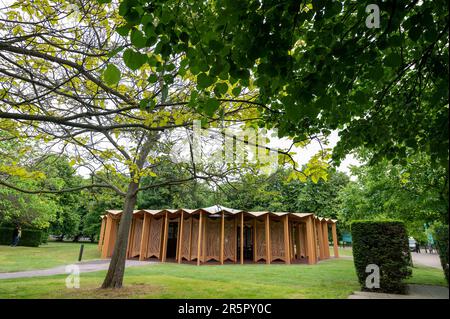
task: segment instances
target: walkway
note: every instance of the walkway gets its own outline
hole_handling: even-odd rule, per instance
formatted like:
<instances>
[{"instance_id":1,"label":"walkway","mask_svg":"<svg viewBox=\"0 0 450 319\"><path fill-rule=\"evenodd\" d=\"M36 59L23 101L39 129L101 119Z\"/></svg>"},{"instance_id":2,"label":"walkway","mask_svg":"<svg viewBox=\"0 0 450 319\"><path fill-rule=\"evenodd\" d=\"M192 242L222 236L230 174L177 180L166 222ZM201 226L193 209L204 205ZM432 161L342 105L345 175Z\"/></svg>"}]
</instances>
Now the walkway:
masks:
<instances>
[{"instance_id":1,"label":"walkway","mask_svg":"<svg viewBox=\"0 0 450 319\"><path fill-rule=\"evenodd\" d=\"M372 292L356 291L347 298L350 299L449 299L449 289L446 287L440 286L422 285L418 285L412 284L408 286L408 294L404 295L397 294L379 293Z\"/></svg>"},{"instance_id":2,"label":"walkway","mask_svg":"<svg viewBox=\"0 0 450 319\"><path fill-rule=\"evenodd\" d=\"M412 252L411 254L414 266L415 265L419 265L432 267L442 269L441 263L440 262L439 255L436 253L418 253Z\"/></svg>"},{"instance_id":3,"label":"walkway","mask_svg":"<svg viewBox=\"0 0 450 319\"><path fill-rule=\"evenodd\" d=\"M0 273L0 280L3 279L21 278L41 276L50 276L54 275L67 274L66 269L66 265L48 269L24 271L18 272ZM79 266L80 273L88 272L92 272L104 270L108 270L110 260L108 259L106 260L97 260L75 263L75 265ZM126 267L144 266L155 263L155 262L144 261L130 260L126 260Z\"/></svg>"}]
</instances>

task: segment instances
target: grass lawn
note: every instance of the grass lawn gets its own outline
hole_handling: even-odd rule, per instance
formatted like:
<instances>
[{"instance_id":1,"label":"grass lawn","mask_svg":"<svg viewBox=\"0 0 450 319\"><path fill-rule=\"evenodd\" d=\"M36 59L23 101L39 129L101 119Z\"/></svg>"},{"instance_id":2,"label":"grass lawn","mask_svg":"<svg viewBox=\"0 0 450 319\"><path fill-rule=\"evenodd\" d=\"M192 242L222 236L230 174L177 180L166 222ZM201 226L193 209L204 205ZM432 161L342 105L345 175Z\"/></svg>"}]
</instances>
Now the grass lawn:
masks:
<instances>
[{"instance_id":1,"label":"grass lawn","mask_svg":"<svg viewBox=\"0 0 450 319\"><path fill-rule=\"evenodd\" d=\"M353 256L352 251L352 247L347 247L343 248L340 246L339 245L338 250L339 256ZM330 248L330 256L334 257L334 249L331 245Z\"/></svg>"},{"instance_id":2,"label":"grass lawn","mask_svg":"<svg viewBox=\"0 0 450 319\"><path fill-rule=\"evenodd\" d=\"M323 261L316 265L223 265L211 265L198 267L193 265L180 265L172 263L158 264L127 269L125 277L125 288L117 290L98 290L106 271L81 274L80 289L66 289L65 284L65 275L35 278L9 279L0 281L0 299L5 298L345 298L354 291L359 289L352 260L342 258ZM414 269L413 277L407 281L413 283L422 283L446 285L442 271L438 269L420 267Z\"/></svg>"},{"instance_id":3,"label":"grass lawn","mask_svg":"<svg viewBox=\"0 0 450 319\"><path fill-rule=\"evenodd\" d=\"M23 246L13 247L0 245L0 272L11 272L38 269L44 269L77 262L81 243L63 242L49 242L48 244L44 244L39 247L21 247ZM83 261L101 258L100 257L100 252L97 251L97 244L88 243L84 243Z\"/></svg>"}]
</instances>

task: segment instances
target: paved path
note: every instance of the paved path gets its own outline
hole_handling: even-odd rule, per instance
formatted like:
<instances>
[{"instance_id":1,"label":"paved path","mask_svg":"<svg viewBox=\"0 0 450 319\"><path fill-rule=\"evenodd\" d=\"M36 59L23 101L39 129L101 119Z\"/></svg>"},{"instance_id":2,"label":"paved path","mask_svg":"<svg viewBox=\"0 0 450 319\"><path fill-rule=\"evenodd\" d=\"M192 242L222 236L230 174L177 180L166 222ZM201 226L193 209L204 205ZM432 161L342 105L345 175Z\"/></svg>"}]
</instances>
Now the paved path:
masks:
<instances>
[{"instance_id":1,"label":"paved path","mask_svg":"<svg viewBox=\"0 0 450 319\"><path fill-rule=\"evenodd\" d=\"M435 253L419 253L411 252L413 263L415 265L420 265L432 267L442 269L441 263L440 262L439 255Z\"/></svg>"},{"instance_id":2,"label":"paved path","mask_svg":"<svg viewBox=\"0 0 450 319\"><path fill-rule=\"evenodd\" d=\"M370 292L356 291L347 298L350 299L449 299L449 289L446 287L440 286L422 285L418 285L412 284L408 286L408 293L405 295L396 294L380 293Z\"/></svg>"},{"instance_id":3,"label":"paved path","mask_svg":"<svg viewBox=\"0 0 450 319\"><path fill-rule=\"evenodd\" d=\"M27 277L48 276L63 274L67 274L66 269L67 265L47 269L24 271L18 272L0 273L0 280L2 279L23 278ZM109 258L106 260L97 260L75 263L78 267L79 265L80 273L87 272L93 272L103 270L107 270L110 262ZM126 260L126 267L145 266L156 262L143 261L131 260Z\"/></svg>"}]
</instances>

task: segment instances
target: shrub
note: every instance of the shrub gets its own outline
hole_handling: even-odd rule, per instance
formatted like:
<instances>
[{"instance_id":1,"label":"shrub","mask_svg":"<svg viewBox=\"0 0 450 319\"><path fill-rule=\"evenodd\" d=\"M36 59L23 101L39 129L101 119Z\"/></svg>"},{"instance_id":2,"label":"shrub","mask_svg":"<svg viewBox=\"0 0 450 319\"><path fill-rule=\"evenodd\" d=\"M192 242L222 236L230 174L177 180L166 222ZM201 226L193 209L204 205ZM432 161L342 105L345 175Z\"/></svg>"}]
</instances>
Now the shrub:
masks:
<instances>
[{"instance_id":1,"label":"shrub","mask_svg":"<svg viewBox=\"0 0 450 319\"><path fill-rule=\"evenodd\" d=\"M435 230L436 246L439 253L440 258L442 267L443 267L444 272L448 285L449 279L449 261L448 257L449 251L449 226L447 225L441 225L443 226L438 226Z\"/></svg>"},{"instance_id":2,"label":"shrub","mask_svg":"<svg viewBox=\"0 0 450 319\"><path fill-rule=\"evenodd\" d=\"M377 292L404 293L406 286L403 280L411 275L411 258L408 245L408 238L405 226L402 221L356 221L351 224L351 229L353 244L353 254L356 271L362 290ZM369 273L366 273L366 267L370 264L376 264L379 268L379 288L366 288L366 279Z\"/></svg>"},{"instance_id":3,"label":"shrub","mask_svg":"<svg viewBox=\"0 0 450 319\"><path fill-rule=\"evenodd\" d=\"M23 229L22 232L20 240L18 245L21 246L37 247L40 245L42 238L42 232L41 230L33 229Z\"/></svg>"},{"instance_id":4,"label":"shrub","mask_svg":"<svg viewBox=\"0 0 450 319\"><path fill-rule=\"evenodd\" d=\"M3 245L9 245L12 243L13 237L14 228L10 227L0 227L0 244Z\"/></svg>"}]
</instances>

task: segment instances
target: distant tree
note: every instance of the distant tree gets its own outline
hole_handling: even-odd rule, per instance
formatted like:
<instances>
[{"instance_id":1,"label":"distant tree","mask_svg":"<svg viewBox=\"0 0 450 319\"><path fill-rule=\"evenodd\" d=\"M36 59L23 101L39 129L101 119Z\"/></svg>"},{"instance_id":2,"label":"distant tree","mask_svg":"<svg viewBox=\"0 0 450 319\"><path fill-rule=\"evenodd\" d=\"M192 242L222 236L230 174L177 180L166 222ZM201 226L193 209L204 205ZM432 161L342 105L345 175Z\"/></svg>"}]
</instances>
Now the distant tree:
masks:
<instances>
[{"instance_id":1,"label":"distant tree","mask_svg":"<svg viewBox=\"0 0 450 319\"><path fill-rule=\"evenodd\" d=\"M448 175L446 169L432 163L429 156L422 153L410 157L405 166L385 160L375 165L364 165L360 167L353 167L352 172L358 179L349 183L339 194L339 220L348 226L351 221L357 219L369 219L390 218L399 219L405 222L410 232L418 237L423 236L423 227L425 223L429 224L438 221L448 224Z\"/></svg>"}]
</instances>

